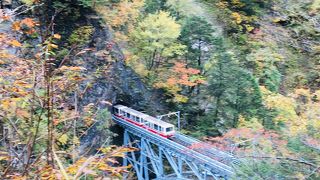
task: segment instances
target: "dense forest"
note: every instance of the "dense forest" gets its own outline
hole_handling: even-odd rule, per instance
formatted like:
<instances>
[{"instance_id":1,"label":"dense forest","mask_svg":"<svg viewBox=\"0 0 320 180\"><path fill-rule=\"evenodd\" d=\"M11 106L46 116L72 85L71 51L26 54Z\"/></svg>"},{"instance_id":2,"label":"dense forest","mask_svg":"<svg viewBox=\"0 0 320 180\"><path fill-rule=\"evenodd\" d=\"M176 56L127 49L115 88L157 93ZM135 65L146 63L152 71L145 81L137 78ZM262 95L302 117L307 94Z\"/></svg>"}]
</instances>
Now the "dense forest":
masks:
<instances>
[{"instance_id":1,"label":"dense forest","mask_svg":"<svg viewBox=\"0 0 320 180\"><path fill-rule=\"evenodd\" d=\"M1 1L0 19L0 176L4 179L102 179L106 177L121 178L122 173L127 172L130 166L123 167L120 162L127 152L139 150L121 146L119 127L112 122L110 111L113 104L123 104L154 116L180 110L182 115L181 132L202 140L221 150L232 153L241 160L242 166L234 166L236 173L234 179L320 179L320 0L291 1L271 0L29 0Z\"/></svg>"}]
</instances>

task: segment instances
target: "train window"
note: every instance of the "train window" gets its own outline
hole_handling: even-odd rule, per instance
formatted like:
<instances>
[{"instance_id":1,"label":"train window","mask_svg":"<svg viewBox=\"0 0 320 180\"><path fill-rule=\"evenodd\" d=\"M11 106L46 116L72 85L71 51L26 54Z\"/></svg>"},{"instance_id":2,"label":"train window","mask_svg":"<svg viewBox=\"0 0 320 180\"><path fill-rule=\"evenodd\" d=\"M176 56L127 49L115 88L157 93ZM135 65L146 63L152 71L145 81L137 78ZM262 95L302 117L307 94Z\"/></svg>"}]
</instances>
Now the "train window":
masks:
<instances>
[{"instance_id":1,"label":"train window","mask_svg":"<svg viewBox=\"0 0 320 180\"><path fill-rule=\"evenodd\" d=\"M168 132L173 131L173 127L168 127L170 128L166 128L166 132Z\"/></svg>"},{"instance_id":2,"label":"train window","mask_svg":"<svg viewBox=\"0 0 320 180\"><path fill-rule=\"evenodd\" d=\"M136 117L136 121L140 123L141 122L143 121L140 121L140 117Z\"/></svg>"},{"instance_id":3,"label":"train window","mask_svg":"<svg viewBox=\"0 0 320 180\"><path fill-rule=\"evenodd\" d=\"M158 130L159 126L155 124L154 125L154 129L157 130Z\"/></svg>"},{"instance_id":4,"label":"train window","mask_svg":"<svg viewBox=\"0 0 320 180\"><path fill-rule=\"evenodd\" d=\"M120 110L120 115L124 115L126 113L122 110Z\"/></svg>"},{"instance_id":5,"label":"train window","mask_svg":"<svg viewBox=\"0 0 320 180\"><path fill-rule=\"evenodd\" d=\"M150 127L150 124L147 122L144 124L149 127Z\"/></svg>"},{"instance_id":6,"label":"train window","mask_svg":"<svg viewBox=\"0 0 320 180\"><path fill-rule=\"evenodd\" d=\"M163 129L160 125L159 127L159 131L163 131Z\"/></svg>"},{"instance_id":7,"label":"train window","mask_svg":"<svg viewBox=\"0 0 320 180\"><path fill-rule=\"evenodd\" d=\"M128 113L126 113L126 117L130 118L130 114Z\"/></svg>"},{"instance_id":8,"label":"train window","mask_svg":"<svg viewBox=\"0 0 320 180\"><path fill-rule=\"evenodd\" d=\"M139 121L138 117L134 116L132 116L132 119L137 122L139 122Z\"/></svg>"},{"instance_id":9,"label":"train window","mask_svg":"<svg viewBox=\"0 0 320 180\"><path fill-rule=\"evenodd\" d=\"M119 114L119 109L118 109L114 107L113 108L113 113L115 114Z\"/></svg>"}]
</instances>

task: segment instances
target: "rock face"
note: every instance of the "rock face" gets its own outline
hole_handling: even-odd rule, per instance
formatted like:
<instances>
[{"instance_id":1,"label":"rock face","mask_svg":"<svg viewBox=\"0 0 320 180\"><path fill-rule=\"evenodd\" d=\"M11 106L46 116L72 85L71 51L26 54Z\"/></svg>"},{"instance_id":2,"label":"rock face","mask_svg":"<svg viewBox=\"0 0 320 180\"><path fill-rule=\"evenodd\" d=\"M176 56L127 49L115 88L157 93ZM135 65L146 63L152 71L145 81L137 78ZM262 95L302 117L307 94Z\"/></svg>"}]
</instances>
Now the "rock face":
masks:
<instances>
[{"instance_id":1,"label":"rock face","mask_svg":"<svg viewBox=\"0 0 320 180\"><path fill-rule=\"evenodd\" d=\"M165 101L163 96L162 98L160 93L146 86L142 79L129 67L125 65L124 59L125 58L119 46L113 41L112 36L109 30L106 26L100 24L96 16L87 16L87 25L93 26L95 29L91 41L88 45L89 51L82 56L82 65L87 69L86 74L90 75L92 78L80 85L85 92L79 101L83 106L91 103L95 104L99 109L108 108L110 109L110 104L121 104L129 106L138 110L144 111L154 115L166 111L165 106L161 103ZM88 147L98 146L105 142L106 135L105 131L109 130L98 128L103 124L109 122L102 121L96 124L81 141L83 145L81 146L80 151L84 151ZM112 131L121 135L122 131L111 126ZM111 144L121 144L114 141L122 141L119 139L115 139ZM89 82L90 88L86 88ZM110 136L111 133L106 133Z\"/></svg>"},{"instance_id":2,"label":"rock face","mask_svg":"<svg viewBox=\"0 0 320 180\"><path fill-rule=\"evenodd\" d=\"M119 47L112 39L111 33L108 28L97 23L97 19L89 19L92 26L95 27L95 31L92 37L92 41L88 47L95 49L84 56L85 67L88 74L93 74L100 70L100 74L92 81L91 88L88 89L84 95L81 102L84 104L93 103L98 103L100 107L104 107L104 102L110 102L114 104L120 103L140 110L143 110L154 113L165 110L161 102L163 99L157 91L147 87L139 76L129 67L124 64L124 55Z\"/></svg>"}]
</instances>

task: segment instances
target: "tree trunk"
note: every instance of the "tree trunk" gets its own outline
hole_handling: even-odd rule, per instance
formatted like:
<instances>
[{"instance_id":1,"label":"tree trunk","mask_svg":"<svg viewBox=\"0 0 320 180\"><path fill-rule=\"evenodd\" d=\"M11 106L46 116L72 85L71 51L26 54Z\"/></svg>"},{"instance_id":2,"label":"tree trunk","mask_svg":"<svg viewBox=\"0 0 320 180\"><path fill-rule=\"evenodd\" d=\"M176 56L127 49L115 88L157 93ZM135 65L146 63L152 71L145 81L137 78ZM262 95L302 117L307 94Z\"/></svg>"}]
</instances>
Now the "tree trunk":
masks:
<instances>
[{"instance_id":1,"label":"tree trunk","mask_svg":"<svg viewBox=\"0 0 320 180\"><path fill-rule=\"evenodd\" d=\"M199 54L198 59L198 65L200 69L202 69L201 66L201 39L198 39L198 44L199 42L198 47Z\"/></svg>"},{"instance_id":2,"label":"tree trunk","mask_svg":"<svg viewBox=\"0 0 320 180\"><path fill-rule=\"evenodd\" d=\"M149 69L150 70L153 68L156 54L157 50L155 49L152 55L151 59L151 63Z\"/></svg>"}]
</instances>

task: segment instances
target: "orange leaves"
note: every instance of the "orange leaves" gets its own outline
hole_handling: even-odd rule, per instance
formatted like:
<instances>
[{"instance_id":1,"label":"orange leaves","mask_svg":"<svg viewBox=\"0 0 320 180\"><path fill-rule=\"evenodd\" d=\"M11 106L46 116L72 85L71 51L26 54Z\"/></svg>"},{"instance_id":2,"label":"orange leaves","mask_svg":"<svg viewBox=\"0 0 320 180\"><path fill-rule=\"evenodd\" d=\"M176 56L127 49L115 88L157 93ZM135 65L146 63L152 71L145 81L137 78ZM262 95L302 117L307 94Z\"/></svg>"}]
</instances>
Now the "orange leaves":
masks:
<instances>
[{"instance_id":1,"label":"orange leaves","mask_svg":"<svg viewBox=\"0 0 320 180\"><path fill-rule=\"evenodd\" d=\"M10 179L13 180L27 180L27 177L26 176L18 175L14 175L10 176Z\"/></svg>"},{"instance_id":2,"label":"orange leaves","mask_svg":"<svg viewBox=\"0 0 320 180\"><path fill-rule=\"evenodd\" d=\"M177 84L179 84L192 87L193 86L195 86L203 82L202 80L197 82L198 78L195 79L191 77L194 75L196 75L200 73L200 70L192 68L187 68L185 63L176 62L174 68L173 66L173 71L175 75L176 76L172 77L168 83L173 84L173 78L175 78Z\"/></svg>"},{"instance_id":3,"label":"orange leaves","mask_svg":"<svg viewBox=\"0 0 320 180\"><path fill-rule=\"evenodd\" d=\"M170 85L177 85L194 86L198 84L197 81L192 80L191 77L193 75L199 74L200 72L199 70L192 68L186 68L186 64L178 62L176 62L174 67L172 69L172 74L167 80L167 84Z\"/></svg>"},{"instance_id":4,"label":"orange leaves","mask_svg":"<svg viewBox=\"0 0 320 180\"><path fill-rule=\"evenodd\" d=\"M57 179L56 178L55 171L50 165L47 165L42 168L38 170L40 171L38 172L40 176L40 179L53 180Z\"/></svg>"},{"instance_id":5,"label":"orange leaves","mask_svg":"<svg viewBox=\"0 0 320 180\"><path fill-rule=\"evenodd\" d=\"M158 82L153 85L157 88L162 88L167 90L170 94L174 96L174 101L177 102L187 102L188 98L178 93L182 90L183 85L184 86L189 87L193 87L200 84L204 84L206 82L200 74L200 70L192 68L187 68L185 63L177 62L175 62L173 67L168 71L170 72L164 72L167 73L161 76L167 77L166 79L161 82Z\"/></svg>"},{"instance_id":6,"label":"orange leaves","mask_svg":"<svg viewBox=\"0 0 320 180\"><path fill-rule=\"evenodd\" d=\"M16 112L16 116L20 118L29 118L30 117L30 113L29 112L22 109L17 109Z\"/></svg>"},{"instance_id":7,"label":"orange leaves","mask_svg":"<svg viewBox=\"0 0 320 180\"><path fill-rule=\"evenodd\" d=\"M26 18L20 21L21 26L27 26L28 28L32 28L36 26L36 24L34 20L30 18Z\"/></svg>"},{"instance_id":8,"label":"orange leaves","mask_svg":"<svg viewBox=\"0 0 320 180\"><path fill-rule=\"evenodd\" d=\"M33 34L35 31L34 27L38 25L33 19L29 18L26 18L20 21L17 21L13 22L12 26L12 30L15 31L21 31L26 34Z\"/></svg>"},{"instance_id":9,"label":"orange leaves","mask_svg":"<svg viewBox=\"0 0 320 180\"><path fill-rule=\"evenodd\" d=\"M21 26L19 21L16 21L12 23L12 30L15 31L20 31L21 30Z\"/></svg>"},{"instance_id":10,"label":"orange leaves","mask_svg":"<svg viewBox=\"0 0 320 180\"><path fill-rule=\"evenodd\" d=\"M18 80L14 82L14 85L17 86L24 88L31 88L32 86L33 85L29 83L21 80Z\"/></svg>"},{"instance_id":11,"label":"orange leaves","mask_svg":"<svg viewBox=\"0 0 320 180\"><path fill-rule=\"evenodd\" d=\"M173 71L178 73L187 74L199 74L200 72L200 70L192 68L186 68L186 64L184 63L176 62L173 64L175 64L173 68Z\"/></svg>"}]
</instances>

